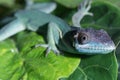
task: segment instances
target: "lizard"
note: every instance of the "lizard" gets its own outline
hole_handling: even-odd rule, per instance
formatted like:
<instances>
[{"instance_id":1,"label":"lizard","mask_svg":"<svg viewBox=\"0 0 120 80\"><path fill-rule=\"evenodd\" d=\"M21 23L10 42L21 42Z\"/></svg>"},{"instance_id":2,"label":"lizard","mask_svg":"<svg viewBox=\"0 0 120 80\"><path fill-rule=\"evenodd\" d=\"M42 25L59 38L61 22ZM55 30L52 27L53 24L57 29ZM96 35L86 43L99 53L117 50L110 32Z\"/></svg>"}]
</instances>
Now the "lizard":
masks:
<instances>
[{"instance_id":1,"label":"lizard","mask_svg":"<svg viewBox=\"0 0 120 80\"><path fill-rule=\"evenodd\" d=\"M22 10L15 13L15 15L16 19L12 21L3 27L0 31L0 41L2 41L11 36L19 32L24 30L37 31L46 25L48 25L47 28L47 30L41 30L47 32L47 44L36 44L35 47L40 47L38 46L46 47L47 53L48 54L51 49L54 53L60 54L59 53L62 51L75 54L83 54L87 55L98 54L107 54L115 50L115 45L114 43L106 31L102 29L101 30L97 30L92 28L81 28L80 22L85 15L93 15L89 11L91 7L91 0L84 0L80 5L78 12L75 13L72 18L73 23L73 27L70 27L65 21L58 17L51 14L46 13L38 10Z\"/></svg>"}]
</instances>

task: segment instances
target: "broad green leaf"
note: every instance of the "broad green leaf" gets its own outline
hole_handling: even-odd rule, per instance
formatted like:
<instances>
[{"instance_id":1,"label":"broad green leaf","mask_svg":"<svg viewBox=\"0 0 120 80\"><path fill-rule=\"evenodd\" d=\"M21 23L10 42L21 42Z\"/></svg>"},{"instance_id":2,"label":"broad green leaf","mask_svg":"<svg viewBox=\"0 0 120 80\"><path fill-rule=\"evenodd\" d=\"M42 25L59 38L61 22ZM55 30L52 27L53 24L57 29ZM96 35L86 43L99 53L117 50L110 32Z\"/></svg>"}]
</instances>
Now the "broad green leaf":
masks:
<instances>
[{"instance_id":1,"label":"broad green leaf","mask_svg":"<svg viewBox=\"0 0 120 80\"><path fill-rule=\"evenodd\" d=\"M118 68L118 67L115 55L112 53L105 55L101 55L89 56L82 58L81 62L78 68L68 79L64 79L67 80L102 80L100 79L105 80L117 80L118 70L117 72Z\"/></svg>"},{"instance_id":2,"label":"broad green leaf","mask_svg":"<svg viewBox=\"0 0 120 80\"><path fill-rule=\"evenodd\" d=\"M82 60L81 65L80 63L80 67L84 70L86 70L86 68L90 67L91 69L93 67L94 70L94 66L99 68L100 66L100 70L103 69L104 70L105 68L109 75L110 74L112 78L112 80L116 80L117 78L117 73L118 75L117 71L118 73L117 69L118 71L118 66L115 55L112 53L105 55L97 55L83 59ZM96 71L96 76L100 76L102 77L103 76L107 76L109 78L107 75L106 73L106 75L102 75L102 73L101 71L101 75L99 75L99 72L98 75ZM94 71L90 73L94 75L93 72L94 74ZM86 73L86 71L84 72L87 74L89 73Z\"/></svg>"},{"instance_id":3,"label":"broad green leaf","mask_svg":"<svg viewBox=\"0 0 120 80\"><path fill-rule=\"evenodd\" d=\"M45 48L41 47L35 48L30 48L36 44L40 43L44 43L44 41L42 37L34 33L22 33L18 35L16 39L17 45L21 53L22 58L23 56L24 62L24 67L26 71L24 76L27 76L24 78L23 76L23 79L28 80L57 80L62 77L67 77L76 69L79 64L80 60L79 58L75 58L61 55L56 55L52 52L50 52L47 56L46 58L45 55Z\"/></svg>"},{"instance_id":4,"label":"broad green leaf","mask_svg":"<svg viewBox=\"0 0 120 80\"><path fill-rule=\"evenodd\" d=\"M110 3L115 6L118 7L120 7L119 3L120 5L120 0L92 0L94 1L98 1Z\"/></svg>"},{"instance_id":5,"label":"broad green leaf","mask_svg":"<svg viewBox=\"0 0 120 80\"><path fill-rule=\"evenodd\" d=\"M15 45L14 42L10 40L5 40L7 41L0 42L0 52L1 50L0 55L0 80L16 80L20 79L20 78L23 74L24 73L23 62L22 58L20 57L18 53L16 47L15 49Z\"/></svg>"},{"instance_id":6,"label":"broad green leaf","mask_svg":"<svg viewBox=\"0 0 120 80\"><path fill-rule=\"evenodd\" d=\"M69 56L57 55L59 56L55 55L53 52L50 52L46 58L44 54L44 50L46 49L41 47L37 48L30 48L36 44L40 43L44 43L44 41L42 37L34 33L21 33L17 36L16 41L17 41L16 45L18 46L18 52L16 49L14 42L9 40L1 42L0 43L0 48L1 52L0 57L0 64L1 62L0 69L0 79L5 80L17 80L21 79L26 80L57 80L62 77L68 77L76 68L79 64L80 60L79 58L73 58Z\"/></svg>"},{"instance_id":7,"label":"broad green leaf","mask_svg":"<svg viewBox=\"0 0 120 80\"><path fill-rule=\"evenodd\" d=\"M88 80L102 80L100 79L105 80L114 80L114 79L108 70L105 68L95 65L96 66L87 67L85 70L85 72L87 76Z\"/></svg>"},{"instance_id":8,"label":"broad green leaf","mask_svg":"<svg viewBox=\"0 0 120 80\"><path fill-rule=\"evenodd\" d=\"M73 74L68 77L70 78L62 78L59 80L87 80L87 76L86 75L80 67L78 67L74 72Z\"/></svg>"}]
</instances>

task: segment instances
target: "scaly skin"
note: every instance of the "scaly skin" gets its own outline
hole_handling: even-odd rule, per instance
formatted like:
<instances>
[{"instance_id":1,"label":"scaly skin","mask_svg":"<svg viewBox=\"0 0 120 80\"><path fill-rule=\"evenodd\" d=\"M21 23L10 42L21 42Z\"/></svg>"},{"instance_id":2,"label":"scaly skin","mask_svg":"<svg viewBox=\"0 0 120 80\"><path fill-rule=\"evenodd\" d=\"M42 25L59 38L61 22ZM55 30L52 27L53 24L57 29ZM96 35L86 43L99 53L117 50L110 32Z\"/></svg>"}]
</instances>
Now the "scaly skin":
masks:
<instances>
[{"instance_id":1,"label":"scaly skin","mask_svg":"<svg viewBox=\"0 0 120 80\"><path fill-rule=\"evenodd\" d=\"M75 39L75 44L74 45L76 49L80 52L87 53L88 52L92 54L98 54L99 53L104 54L109 53L115 49L115 46L112 40L108 34L107 33L107 32L102 29L101 30L97 30L90 28L88 29L84 29L78 30L78 31L74 37Z\"/></svg>"},{"instance_id":2,"label":"scaly skin","mask_svg":"<svg viewBox=\"0 0 120 80\"><path fill-rule=\"evenodd\" d=\"M40 46L47 47L47 52L48 54L50 50L52 50L56 53L57 53L61 52L58 50L60 50L71 53L80 54L89 54L87 55L96 54L105 54L109 53L115 49L115 46L113 42L109 36L106 31L102 30L97 30L89 28L90 29L85 29L78 27L80 26L75 26L74 29L71 29L71 27L61 19L57 17L50 14L45 13L38 10L24 10L17 12L15 15L17 19L13 21L11 23L4 27L4 29L1 29L0 38L1 41L15 34L9 35L7 33L7 37L3 39L2 37L5 36L4 34L8 32L13 32L18 33L14 31L16 30L15 29L21 28L20 31L25 30L25 29L33 31L37 31L43 27L47 24L48 26L48 30L44 30L42 31L47 31L47 39L48 43L47 45L43 44L39 44L35 46L37 47ZM73 23L73 25L79 25L78 21L79 23L83 17L84 16L90 14L88 11L90 8L90 1L88 0L83 0L86 2L83 2L81 8L75 15L76 18L76 15L81 18L81 19L76 19L78 20L73 19L74 22ZM83 15L78 15L78 13L80 13ZM13 24L14 26L14 30L12 30L13 28ZM78 23L74 23L76 20L77 22ZM87 4L88 6L88 7L86 6ZM10 28L11 31L9 31ZM73 17L74 19L74 16ZM18 26L19 25L21 26Z\"/></svg>"}]
</instances>

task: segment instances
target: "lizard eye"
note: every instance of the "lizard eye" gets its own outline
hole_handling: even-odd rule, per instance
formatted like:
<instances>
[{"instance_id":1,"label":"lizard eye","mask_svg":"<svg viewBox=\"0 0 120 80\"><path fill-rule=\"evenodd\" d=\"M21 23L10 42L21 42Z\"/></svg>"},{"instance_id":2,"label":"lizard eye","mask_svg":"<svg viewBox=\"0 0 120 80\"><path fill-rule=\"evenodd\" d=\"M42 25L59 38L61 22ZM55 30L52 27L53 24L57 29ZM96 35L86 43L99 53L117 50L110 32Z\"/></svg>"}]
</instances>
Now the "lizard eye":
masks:
<instances>
[{"instance_id":1,"label":"lizard eye","mask_svg":"<svg viewBox=\"0 0 120 80\"><path fill-rule=\"evenodd\" d=\"M78 38L77 37L79 44L84 44L88 42L88 35L84 33L79 33Z\"/></svg>"}]
</instances>

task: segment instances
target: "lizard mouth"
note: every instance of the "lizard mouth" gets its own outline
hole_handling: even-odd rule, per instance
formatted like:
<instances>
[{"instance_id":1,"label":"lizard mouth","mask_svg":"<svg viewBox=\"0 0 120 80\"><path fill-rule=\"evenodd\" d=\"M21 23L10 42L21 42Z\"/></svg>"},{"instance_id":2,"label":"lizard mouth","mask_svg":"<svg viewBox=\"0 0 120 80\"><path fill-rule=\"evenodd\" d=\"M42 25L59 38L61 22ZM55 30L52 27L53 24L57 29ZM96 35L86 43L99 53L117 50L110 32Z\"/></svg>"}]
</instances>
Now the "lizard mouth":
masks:
<instances>
[{"instance_id":1,"label":"lizard mouth","mask_svg":"<svg viewBox=\"0 0 120 80\"><path fill-rule=\"evenodd\" d=\"M115 46L114 45L110 46L106 46L98 44L99 45L101 45L99 47L95 45L91 44L93 45L91 47L90 44L86 44L82 45L78 44L75 44L75 48L76 48L78 52L86 53L93 54L106 54L112 52L114 49L115 51Z\"/></svg>"}]
</instances>

